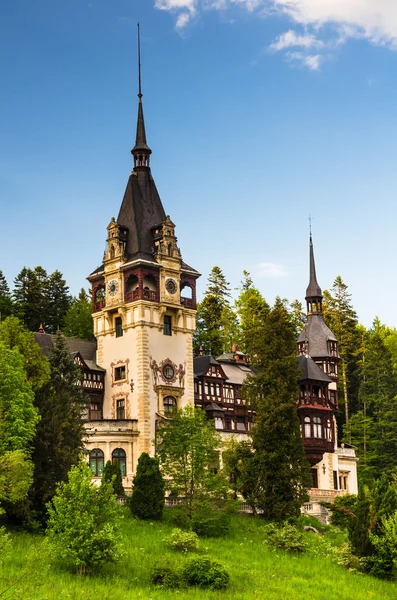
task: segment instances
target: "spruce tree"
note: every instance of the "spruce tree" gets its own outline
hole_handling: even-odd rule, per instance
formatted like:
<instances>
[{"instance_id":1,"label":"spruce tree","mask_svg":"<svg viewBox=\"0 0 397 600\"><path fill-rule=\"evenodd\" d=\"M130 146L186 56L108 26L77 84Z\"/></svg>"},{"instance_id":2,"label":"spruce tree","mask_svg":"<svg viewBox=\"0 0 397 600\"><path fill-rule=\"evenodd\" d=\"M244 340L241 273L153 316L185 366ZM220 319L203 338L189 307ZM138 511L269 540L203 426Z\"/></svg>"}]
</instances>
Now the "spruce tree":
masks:
<instances>
[{"instance_id":1,"label":"spruce tree","mask_svg":"<svg viewBox=\"0 0 397 600\"><path fill-rule=\"evenodd\" d=\"M59 270L55 270L47 279L45 285L45 297L46 311L45 318L43 318L46 328L46 332L50 333L54 333L59 329L63 329L65 317L71 305L71 298L69 289L63 276Z\"/></svg>"},{"instance_id":2,"label":"spruce tree","mask_svg":"<svg viewBox=\"0 0 397 600\"><path fill-rule=\"evenodd\" d=\"M133 489L130 501L130 507L134 516L143 519L161 520L164 507L164 481L159 468L159 464L157 458L151 458L147 453L143 453L139 456L136 474L133 480Z\"/></svg>"},{"instance_id":3,"label":"spruce tree","mask_svg":"<svg viewBox=\"0 0 397 600\"><path fill-rule=\"evenodd\" d=\"M199 304L197 308L197 324L196 333L194 337L194 348L195 354L199 354L201 345L205 354L209 354L216 357L226 351L230 351L232 345L234 332L236 324L236 319L230 305L230 287L222 271L218 266L214 266L208 278L208 282L206 292L203 299Z\"/></svg>"},{"instance_id":4,"label":"spruce tree","mask_svg":"<svg viewBox=\"0 0 397 600\"><path fill-rule=\"evenodd\" d=\"M106 464L103 470L101 483L108 482L112 483L114 493L117 497L124 496L125 492L122 482L122 476L120 467L118 463L113 463L109 460Z\"/></svg>"},{"instance_id":5,"label":"spruce tree","mask_svg":"<svg viewBox=\"0 0 397 600\"><path fill-rule=\"evenodd\" d=\"M240 293L235 303L235 307L238 323L237 337L239 345L239 349L248 354L251 365L254 366L259 360L265 328L267 316L269 312L269 306L257 288L253 284L252 280L248 272L243 271L244 279L242 284Z\"/></svg>"},{"instance_id":6,"label":"spruce tree","mask_svg":"<svg viewBox=\"0 0 397 600\"><path fill-rule=\"evenodd\" d=\"M323 307L324 320L335 336L338 341L338 349L340 357L339 372L339 402L344 408L344 413L340 412L338 418L338 425L348 425L351 409L357 410L358 400L357 359L357 350L359 343L358 318L352 304L351 295L348 291L348 287L339 274L335 279L330 291L324 290Z\"/></svg>"},{"instance_id":7,"label":"spruce tree","mask_svg":"<svg viewBox=\"0 0 397 600\"><path fill-rule=\"evenodd\" d=\"M66 481L68 472L73 465L77 465L83 452L85 435L84 422L84 412L86 404L82 391L76 384L80 377L80 372L71 357L64 338L59 331L56 336L54 350L49 358L51 375L50 382L36 393L36 404L41 418L37 427L37 433L34 445L33 459L35 466L33 487L31 493L31 506L33 510L38 511L39 517L45 521L45 505L54 495L57 483L61 481Z\"/></svg>"},{"instance_id":8,"label":"spruce tree","mask_svg":"<svg viewBox=\"0 0 397 600\"><path fill-rule=\"evenodd\" d=\"M252 430L252 441L254 452L251 467L255 473L255 489L249 491L250 498L257 508L262 509L264 517L273 520L280 520L299 515L301 505L307 497L307 489L310 485L309 478L309 466L305 458L297 409L298 389L298 374L296 362L295 332L287 311L282 302L278 299L266 318L265 334L262 339L262 346L258 350L257 374L248 378L244 391L257 412Z\"/></svg>"},{"instance_id":9,"label":"spruce tree","mask_svg":"<svg viewBox=\"0 0 397 600\"><path fill-rule=\"evenodd\" d=\"M47 275L45 270L41 267L36 267L34 270L24 267L14 281L13 297L15 308L15 314L23 321L30 331L38 331L41 322L45 323L46 309L46 285Z\"/></svg>"},{"instance_id":10,"label":"spruce tree","mask_svg":"<svg viewBox=\"0 0 397 600\"><path fill-rule=\"evenodd\" d=\"M74 337L87 340L95 340L93 329L92 307L91 302L85 290L81 289L78 298L74 299L64 318L64 327L63 332L68 337Z\"/></svg>"},{"instance_id":11,"label":"spruce tree","mask_svg":"<svg viewBox=\"0 0 397 600\"><path fill-rule=\"evenodd\" d=\"M8 284L4 275L0 269L0 323L13 313L13 305L11 296Z\"/></svg>"}]
</instances>

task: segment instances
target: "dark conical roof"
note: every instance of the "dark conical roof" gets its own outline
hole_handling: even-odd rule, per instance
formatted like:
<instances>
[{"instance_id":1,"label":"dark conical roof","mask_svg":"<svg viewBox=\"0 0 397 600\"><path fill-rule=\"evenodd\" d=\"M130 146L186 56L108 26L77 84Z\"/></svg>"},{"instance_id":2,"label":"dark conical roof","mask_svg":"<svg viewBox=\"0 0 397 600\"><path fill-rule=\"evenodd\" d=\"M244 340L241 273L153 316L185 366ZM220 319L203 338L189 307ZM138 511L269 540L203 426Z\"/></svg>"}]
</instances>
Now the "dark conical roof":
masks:
<instances>
[{"instance_id":1,"label":"dark conical roof","mask_svg":"<svg viewBox=\"0 0 397 600\"><path fill-rule=\"evenodd\" d=\"M322 297L322 291L317 281L316 274L314 255L312 237L310 233L310 279L309 284L306 291L306 299L311 298L315 298Z\"/></svg>"},{"instance_id":2,"label":"dark conical roof","mask_svg":"<svg viewBox=\"0 0 397 600\"><path fill-rule=\"evenodd\" d=\"M149 260L153 260L153 241L152 228L163 222L166 217L164 209L154 181L149 171L145 170L131 173L127 185L118 217L116 223L129 229L127 248L128 260L136 258L144 258Z\"/></svg>"},{"instance_id":3,"label":"dark conical roof","mask_svg":"<svg viewBox=\"0 0 397 600\"><path fill-rule=\"evenodd\" d=\"M136 140L134 148L130 152L135 155L136 152L143 151L147 154L151 154L151 150L147 144L145 126L143 110L142 98L142 94L140 92L138 95L139 99L138 108L138 113L136 133Z\"/></svg>"}]
</instances>

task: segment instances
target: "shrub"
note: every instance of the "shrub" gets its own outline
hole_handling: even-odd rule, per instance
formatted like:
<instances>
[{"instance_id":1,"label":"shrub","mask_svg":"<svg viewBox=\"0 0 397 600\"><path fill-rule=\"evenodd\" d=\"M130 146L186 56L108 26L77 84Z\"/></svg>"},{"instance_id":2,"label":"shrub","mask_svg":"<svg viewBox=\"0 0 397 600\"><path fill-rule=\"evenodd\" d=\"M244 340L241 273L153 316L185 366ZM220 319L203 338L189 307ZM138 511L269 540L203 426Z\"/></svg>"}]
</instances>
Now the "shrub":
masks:
<instances>
[{"instance_id":1,"label":"shrub","mask_svg":"<svg viewBox=\"0 0 397 600\"><path fill-rule=\"evenodd\" d=\"M334 501L334 503L327 506L331 511L331 524L344 528L348 528L351 522L355 517L355 512L357 500L357 495L348 494L348 495L338 497Z\"/></svg>"},{"instance_id":2,"label":"shrub","mask_svg":"<svg viewBox=\"0 0 397 600\"><path fill-rule=\"evenodd\" d=\"M238 503L230 498L226 495L220 495L208 496L200 493L192 502L191 527L199 536L208 537L222 537L228 534L230 527L232 517L238 510Z\"/></svg>"},{"instance_id":3,"label":"shrub","mask_svg":"<svg viewBox=\"0 0 397 600\"><path fill-rule=\"evenodd\" d=\"M352 554L352 550L350 544L345 543L340 547L334 547L333 550L334 559L337 564L353 572L360 572L364 570L363 560Z\"/></svg>"},{"instance_id":4,"label":"shrub","mask_svg":"<svg viewBox=\"0 0 397 600\"><path fill-rule=\"evenodd\" d=\"M9 533L7 533L5 527L0 527L0 566L4 560L9 553L11 549L11 537Z\"/></svg>"},{"instance_id":5,"label":"shrub","mask_svg":"<svg viewBox=\"0 0 397 600\"><path fill-rule=\"evenodd\" d=\"M102 482L108 482L112 483L114 493L117 497L124 496L125 492L122 483L122 476L120 467L118 463L112 463L111 461L107 461L103 471L102 478Z\"/></svg>"},{"instance_id":6,"label":"shrub","mask_svg":"<svg viewBox=\"0 0 397 600\"><path fill-rule=\"evenodd\" d=\"M183 586L184 582L181 571L168 563L163 565L157 565L153 568L150 576L150 580L152 584L156 585L161 586L168 589L177 589Z\"/></svg>"},{"instance_id":7,"label":"shrub","mask_svg":"<svg viewBox=\"0 0 397 600\"><path fill-rule=\"evenodd\" d=\"M188 585L204 588L217 589L217 590L226 588L229 582L229 574L221 564L206 557L200 558L193 558L188 561L183 569L183 578Z\"/></svg>"},{"instance_id":8,"label":"shrub","mask_svg":"<svg viewBox=\"0 0 397 600\"><path fill-rule=\"evenodd\" d=\"M179 529L173 529L169 543L174 550L179 551L185 552L197 550L199 544L198 535L194 532L186 532Z\"/></svg>"},{"instance_id":9,"label":"shrub","mask_svg":"<svg viewBox=\"0 0 397 600\"><path fill-rule=\"evenodd\" d=\"M133 489L131 498L129 503L132 513L137 517L143 519L161 520L164 507L164 481L159 468L158 459L150 457L147 453L142 453L138 460L137 471L133 481Z\"/></svg>"},{"instance_id":10,"label":"shrub","mask_svg":"<svg viewBox=\"0 0 397 600\"><path fill-rule=\"evenodd\" d=\"M263 528L266 536L268 545L273 548L293 552L305 552L307 549L307 545L303 533L300 531L293 525L289 523L284 523L283 525L277 526L273 524L269 524Z\"/></svg>"},{"instance_id":11,"label":"shrub","mask_svg":"<svg viewBox=\"0 0 397 600\"><path fill-rule=\"evenodd\" d=\"M105 562L117 560L121 554L120 535L120 510L116 502L111 483L105 482L98 488L92 482L92 473L87 463L82 463L70 469L68 481L59 484L52 502L47 505L49 516L47 536L51 551L56 558L63 560L74 566L79 574L85 574L88 570L92 570Z\"/></svg>"}]
</instances>

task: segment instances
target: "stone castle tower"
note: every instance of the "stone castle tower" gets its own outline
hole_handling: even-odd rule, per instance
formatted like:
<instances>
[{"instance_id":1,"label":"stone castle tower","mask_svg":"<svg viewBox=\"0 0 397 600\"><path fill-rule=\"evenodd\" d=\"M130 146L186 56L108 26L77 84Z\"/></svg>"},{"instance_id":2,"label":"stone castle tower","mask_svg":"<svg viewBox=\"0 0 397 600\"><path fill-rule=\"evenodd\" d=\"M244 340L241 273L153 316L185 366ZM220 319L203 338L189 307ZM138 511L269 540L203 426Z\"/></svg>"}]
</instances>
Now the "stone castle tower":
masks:
<instances>
[{"instance_id":1,"label":"stone castle tower","mask_svg":"<svg viewBox=\"0 0 397 600\"><path fill-rule=\"evenodd\" d=\"M97 364L106 371L101 419L90 423L94 436L89 440L88 447L103 451L105 461L111 458L115 448L125 453L125 485L129 488L140 452L153 452L156 422L177 408L194 403L194 385L192 337L195 330L196 298L196 280L200 273L183 262L175 233L175 226L170 217L166 215L152 176L150 166L151 150L147 144L139 73L138 115L135 144L131 152L134 159L134 168L130 175L117 219L112 218L107 228L107 242L102 264L88 278L92 287L92 300L95 337L97 341Z\"/></svg>"}]
</instances>

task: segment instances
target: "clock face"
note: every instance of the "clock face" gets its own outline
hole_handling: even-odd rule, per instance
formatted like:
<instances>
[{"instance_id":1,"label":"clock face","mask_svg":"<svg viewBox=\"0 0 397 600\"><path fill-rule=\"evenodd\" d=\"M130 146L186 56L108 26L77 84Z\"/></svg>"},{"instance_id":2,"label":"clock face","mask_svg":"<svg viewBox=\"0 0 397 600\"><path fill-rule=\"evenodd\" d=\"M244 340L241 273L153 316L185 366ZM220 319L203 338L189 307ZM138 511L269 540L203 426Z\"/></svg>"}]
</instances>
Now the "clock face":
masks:
<instances>
[{"instance_id":1,"label":"clock face","mask_svg":"<svg viewBox=\"0 0 397 600\"><path fill-rule=\"evenodd\" d=\"M108 282L108 292L110 296L115 296L118 290L118 280L116 279L114 279Z\"/></svg>"},{"instance_id":2,"label":"clock face","mask_svg":"<svg viewBox=\"0 0 397 600\"><path fill-rule=\"evenodd\" d=\"M172 380L174 378L175 374L174 368L170 364L166 364L163 368L163 374L164 378L168 380Z\"/></svg>"},{"instance_id":3,"label":"clock face","mask_svg":"<svg viewBox=\"0 0 397 600\"><path fill-rule=\"evenodd\" d=\"M175 294L177 290L177 284L175 280L170 278L168 278L165 283L165 285L166 289L169 294Z\"/></svg>"}]
</instances>

